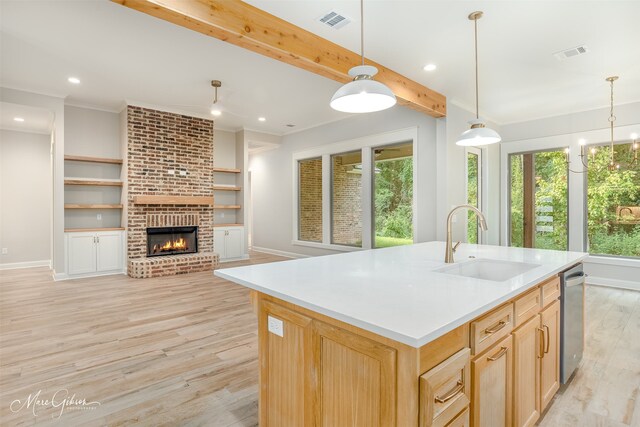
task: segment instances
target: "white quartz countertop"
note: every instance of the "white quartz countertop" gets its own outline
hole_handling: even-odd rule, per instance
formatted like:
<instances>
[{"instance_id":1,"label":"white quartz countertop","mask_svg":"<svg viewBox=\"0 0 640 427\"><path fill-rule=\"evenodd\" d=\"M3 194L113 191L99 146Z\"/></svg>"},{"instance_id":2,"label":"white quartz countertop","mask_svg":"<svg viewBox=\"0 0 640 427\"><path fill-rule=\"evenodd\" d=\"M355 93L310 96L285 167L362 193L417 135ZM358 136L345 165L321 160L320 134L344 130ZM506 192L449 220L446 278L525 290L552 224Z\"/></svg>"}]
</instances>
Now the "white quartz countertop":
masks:
<instances>
[{"instance_id":1,"label":"white quartz countertop","mask_svg":"<svg viewBox=\"0 0 640 427\"><path fill-rule=\"evenodd\" d=\"M414 347L420 347L484 313L587 257L587 253L529 249L482 245L461 244L455 254L456 263L468 262L470 257L530 263L541 265L506 281L498 282L434 272L444 266L445 242L429 242L406 246L362 251L249 266L216 270L215 275L255 290L303 307Z\"/></svg>"}]
</instances>

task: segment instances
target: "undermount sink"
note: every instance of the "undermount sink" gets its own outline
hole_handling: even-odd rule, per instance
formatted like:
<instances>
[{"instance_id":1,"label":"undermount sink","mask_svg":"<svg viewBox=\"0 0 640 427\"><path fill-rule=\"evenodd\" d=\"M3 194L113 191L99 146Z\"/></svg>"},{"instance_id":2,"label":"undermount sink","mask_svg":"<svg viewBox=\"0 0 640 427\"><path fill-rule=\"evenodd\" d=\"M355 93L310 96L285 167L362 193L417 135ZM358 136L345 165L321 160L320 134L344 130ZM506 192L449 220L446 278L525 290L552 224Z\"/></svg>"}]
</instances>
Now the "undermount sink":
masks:
<instances>
[{"instance_id":1,"label":"undermount sink","mask_svg":"<svg viewBox=\"0 0 640 427\"><path fill-rule=\"evenodd\" d=\"M458 263L441 268L433 271L445 274L469 277L484 280L495 281L500 282L505 281L522 274L541 265L537 264L487 259L474 259L474 260Z\"/></svg>"}]
</instances>

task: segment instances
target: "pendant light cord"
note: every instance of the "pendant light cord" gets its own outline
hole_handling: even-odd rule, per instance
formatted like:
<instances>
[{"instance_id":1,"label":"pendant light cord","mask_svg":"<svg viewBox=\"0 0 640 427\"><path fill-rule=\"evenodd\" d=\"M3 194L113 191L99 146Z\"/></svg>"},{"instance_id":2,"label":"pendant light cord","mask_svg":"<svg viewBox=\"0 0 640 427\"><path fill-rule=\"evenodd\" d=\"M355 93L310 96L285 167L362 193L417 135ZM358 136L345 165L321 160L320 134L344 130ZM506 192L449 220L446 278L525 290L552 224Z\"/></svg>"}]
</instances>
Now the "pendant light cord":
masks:
<instances>
[{"instance_id":1,"label":"pendant light cord","mask_svg":"<svg viewBox=\"0 0 640 427\"><path fill-rule=\"evenodd\" d=\"M364 0L360 0L361 29L361 61L363 66L365 65L364 58L364 19L363 15L364 15L363 11L364 5L363 7Z\"/></svg>"},{"instance_id":2,"label":"pendant light cord","mask_svg":"<svg viewBox=\"0 0 640 427\"><path fill-rule=\"evenodd\" d=\"M475 35L475 69L476 99L476 119L479 120L479 91L478 86L479 88L478 79L478 36L477 25L478 19L476 18L474 19Z\"/></svg>"}]
</instances>

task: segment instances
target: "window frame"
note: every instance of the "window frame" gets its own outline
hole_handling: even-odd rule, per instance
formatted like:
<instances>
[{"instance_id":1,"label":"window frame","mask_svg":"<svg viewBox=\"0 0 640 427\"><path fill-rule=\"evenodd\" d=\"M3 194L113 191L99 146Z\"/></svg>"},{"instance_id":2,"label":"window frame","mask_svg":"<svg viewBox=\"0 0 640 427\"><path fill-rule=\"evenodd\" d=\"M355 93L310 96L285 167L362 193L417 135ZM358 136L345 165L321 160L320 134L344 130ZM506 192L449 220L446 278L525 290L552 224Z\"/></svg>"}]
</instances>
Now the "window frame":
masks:
<instances>
[{"instance_id":1,"label":"window frame","mask_svg":"<svg viewBox=\"0 0 640 427\"><path fill-rule=\"evenodd\" d=\"M465 201L468 202L469 198L469 181L468 170L469 172L468 162L469 154L473 154L478 157L477 186L477 193L478 205L477 207L480 211L485 212L484 206L486 205L484 197L485 193L484 188L485 181L484 173L485 169L483 163L484 157L482 148L478 147L466 147L465 152ZM485 237L479 226L479 222L476 216L477 228L477 244L485 244ZM465 219L465 230L468 230L468 215ZM465 231L466 238L468 239L468 236Z\"/></svg>"},{"instance_id":2,"label":"window frame","mask_svg":"<svg viewBox=\"0 0 640 427\"><path fill-rule=\"evenodd\" d=\"M418 235L418 224L416 220L418 216L417 202L418 188L418 173L417 162L419 149L418 144L418 127L412 127L343 141L321 145L312 149L292 153L292 180L293 184L292 223L292 245L346 252L365 250L373 248L372 236L373 182L373 160L372 150L379 147L408 143L413 143L413 236L415 243ZM331 202L332 192L331 155L361 150L362 156L362 187L361 192L362 214L362 247L347 246L331 243ZM299 161L317 158L322 157L322 201L323 205L322 214L323 237L322 242L299 241L299 170L297 166Z\"/></svg>"}]
</instances>

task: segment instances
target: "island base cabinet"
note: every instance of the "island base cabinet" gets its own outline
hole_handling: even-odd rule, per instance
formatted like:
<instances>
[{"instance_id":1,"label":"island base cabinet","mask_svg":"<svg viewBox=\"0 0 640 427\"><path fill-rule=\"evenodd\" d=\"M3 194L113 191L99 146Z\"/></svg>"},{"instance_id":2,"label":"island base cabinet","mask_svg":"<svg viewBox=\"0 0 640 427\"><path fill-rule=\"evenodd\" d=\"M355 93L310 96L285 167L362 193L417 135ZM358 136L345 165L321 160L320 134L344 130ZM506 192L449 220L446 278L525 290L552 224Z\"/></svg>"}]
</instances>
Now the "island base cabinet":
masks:
<instances>
[{"instance_id":1,"label":"island base cabinet","mask_svg":"<svg viewBox=\"0 0 640 427\"><path fill-rule=\"evenodd\" d=\"M268 301L259 302L260 414L260 426L318 426L345 427L360 426L396 426L396 350L392 348L342 329L322 322Z\"/></svg>"},{"instance_id":2,"label":"island base cabinet","mask_svg":"<svg viewBox=\"0 0 640 427\"><path fill-rule=\"evenodd\" d=\"M540 417L540 361L542 357L541 343L542 343L540 323L540 316L536 315L513 332L514 356L514 383L513 398L514 408L513 415L514 427L533 427Z\"/></svg>"},{"instance_id":3,"label":"island base cabinet","mask_svg":"<svg viewBox=\"0 0 640 427\"><path fill-rule=\"evenodd\" d=\"M471 425L475 427L512 427L512 387L513 373L512 368L513 346L512 335L508 336L477 357L471 361L472 383L471 416Z\"/></svg>"},{"instance_id":4,"label":"island base cabinet","mask_svg":"<svg viewBox=\"0 0 640 427\"><path fill-rule=\"evenodd\" d=\"M560 387L560 372L559 368L560 358L559 348L560 344L559 340L560 324L560 301L556 300L541 312L540 316L544 342L542 356L540 364L541 413L547 407Z\"/></svg>"}]
</instances>

